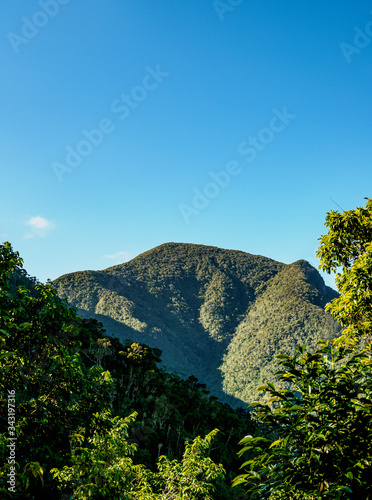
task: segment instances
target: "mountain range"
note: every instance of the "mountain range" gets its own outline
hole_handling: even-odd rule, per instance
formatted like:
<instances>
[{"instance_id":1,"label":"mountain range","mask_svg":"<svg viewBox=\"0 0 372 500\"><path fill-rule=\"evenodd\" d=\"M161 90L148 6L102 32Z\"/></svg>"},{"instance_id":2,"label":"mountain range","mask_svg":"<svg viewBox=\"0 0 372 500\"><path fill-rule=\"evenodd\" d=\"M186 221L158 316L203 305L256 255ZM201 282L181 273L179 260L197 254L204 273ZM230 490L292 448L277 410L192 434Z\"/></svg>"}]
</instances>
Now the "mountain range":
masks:
<instances>
[{"instance_id":1,"label":"mountain range","mask_svg":"<svg viewBox=\"0 0 372 500\"><path fill-rule=\"evenodd\" d=\"M80 316L100 320L108 334L118 337L122 341L128 339L161 349L163 363L168 371L177 372L186 377L193 375L221 400L235 407L260 399L257 388L265 383L274 381L278 363L275 355L282 353L292 354L299 344L312 349L318 340L338 337L341 329L324 309L325 304L337 296L337 292L326 286L319 272L306 261L300 260L290 264L284 264L266 257L208 246L182 243L167 243L141 254L128 262L99 271L80 271L61 276L52 283L58 293L77 308Z\"/></svg>"}]
</instances>

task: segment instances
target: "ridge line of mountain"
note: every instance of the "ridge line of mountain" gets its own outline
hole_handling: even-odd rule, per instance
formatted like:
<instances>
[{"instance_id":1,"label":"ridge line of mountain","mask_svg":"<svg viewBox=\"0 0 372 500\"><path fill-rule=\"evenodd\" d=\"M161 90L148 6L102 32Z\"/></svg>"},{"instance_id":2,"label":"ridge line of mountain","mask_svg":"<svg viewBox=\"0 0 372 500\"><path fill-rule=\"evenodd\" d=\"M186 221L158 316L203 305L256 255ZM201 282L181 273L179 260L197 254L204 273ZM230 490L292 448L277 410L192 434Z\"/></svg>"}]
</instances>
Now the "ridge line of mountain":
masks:
<instances>
[{"instance_id":1,"label":"ridge line of mountain","mask_svg":"<svg viewBox=\"0 0 372 500\"><path fill-rule=\"evenodd\" d=\"M256 387L272 380L277 366L275 355L284 352L292 354L300 341L310 348L320 339L337 337L341 330L324 310L325 304L337 296L337 292L326 286L318 271L306 261L301 259L291 264L284 264L269 258L240 251L223 249L211 246L182 243L165 243L141 254L127 262L98 271L80 271L60 276L53 283L61 297L66 296L69 302L77 307L80 315L95 318L102 322L108 333L116 336L122 341L128 338L163 350L162 358L168 370L196 376L215 395L235 407L243 402L248 403L257 398Z\"/></svg>"}]
</instances>

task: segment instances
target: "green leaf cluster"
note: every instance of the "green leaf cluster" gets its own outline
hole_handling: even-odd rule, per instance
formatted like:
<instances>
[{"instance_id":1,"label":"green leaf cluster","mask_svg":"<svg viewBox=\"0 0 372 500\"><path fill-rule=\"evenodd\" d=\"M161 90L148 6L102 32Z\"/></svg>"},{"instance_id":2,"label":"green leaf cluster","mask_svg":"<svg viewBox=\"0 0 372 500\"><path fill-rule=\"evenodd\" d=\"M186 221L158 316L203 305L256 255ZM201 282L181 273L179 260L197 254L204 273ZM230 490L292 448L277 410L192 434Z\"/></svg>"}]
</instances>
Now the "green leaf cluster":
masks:
<instances>
[{"instance_id":1,"label":"green leaf cluster","mask_svg":"<svg viewBox=\"0 0 372 500\"><path fill-rule=\"evenodd\" d=\"M326 307L335 319L344 327L343 338L352 340L365 335L372 335L372 198L369 198L365 206L340 213L333 211L329 212L326 217L326 226L329 232L320 239L321 243L317 254L321 261L321 268L327 272L336 272L336 283L341 296L333 301Z\"/></svg>"},{"instance_id":2,"label":"green leaf cluster","mask_svg":"<svg viewBox=\"0 0 372 500\"><path fill-rule=\"evenodd\" d=\"M255 404L255 411L258 419L265 424L265 432L259 436L248 436L242 439L240 455L247 455L248 459L241 465L246 471L235 480L235 484L245 484L252 498L286 498L327 498L331 499L352 498L365 498L372 493L372 485L370 479L372 472L371 442L372 438L372 344L355 354L351 348L333 346L328 342L323 342L313 354L300 347L294 357L284 355L280 357L282 369L278 374L281 381L290 382L290 390L278 390L271 383L260 388L271 396L268 404Z\"/></svg>"},{"instance_id":3,"label":"green leaf cluster","mask_svg":"<svg viewBox=\"0 0 372 500\"><path fill-rule=\"evenodd\" d=\"M86 442L83 429L72 437L72 465L50 471L59 482L64 491L70 490L74 498L83 500L87 498L98 499L108 498L113 499L144 500L177 498L187 500L213 500L211 494L214 490L213 482L224 477L224 471L221 465L217 465L206 455L218 430L211 431L204 439L196 437L191 444L187 442L182 461L171 460L165 456L160 456L157 463L158 472L153 472L140 465L135 465L131 457L136 452L137 446L128 442L128 427L137 417L136 412L126 418L112 417L109 412L94 415L93 427L94 432L92 437ZM106 429L102 431L102 423Z\"/></svg>"}]
</instances>

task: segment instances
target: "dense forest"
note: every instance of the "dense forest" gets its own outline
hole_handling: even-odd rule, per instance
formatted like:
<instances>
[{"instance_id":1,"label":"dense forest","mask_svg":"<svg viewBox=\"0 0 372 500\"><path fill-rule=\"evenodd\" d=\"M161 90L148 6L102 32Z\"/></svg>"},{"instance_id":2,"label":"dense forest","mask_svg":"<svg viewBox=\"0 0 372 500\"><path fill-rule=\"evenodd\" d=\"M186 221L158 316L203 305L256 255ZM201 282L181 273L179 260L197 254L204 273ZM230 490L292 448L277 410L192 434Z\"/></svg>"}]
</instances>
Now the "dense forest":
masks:
<instances>
[{"instance_id":1,"label":"dense forest","mask_svg":"<svg viewBox=\"0 0 372 500\"><path fill-rule=\"evenodd\" d=\"M255 390L265 382L275 382L274 374L279 368L275 355L279 353L294 354L297 346L303 344L308 348L314 348L318 340L337 338L341 330L330 314L324 311L325 304L338 296L335 291L326 286L318 271L304 260L287 265L268 258L243 252L193 244L167 243L142 254L130 261L101 271L85 271L68 274L52 282L61 298L66 297L71 304L78 308L78 314L86 318L93 317L102 323L107 331L124 342L128 338L162 350L162 360L169 372L177 371L185 376L196 376L219 399L236 408L263 397Z\"/></svg>"},{"instance_id":2,"label":"dense forest","mask_svg":"<svg viewBox=\"0 0 372 500\"><path fill-rule=\"evenodd\" d=\"M364 206L344 213L330 212L326 217L327 234L321 238L318 254L324 272L336 271L339 295L327 304L314 283L319 279L307 263L301 261L290 266L280 265L266 287L275 319L275 306L287 295L290 310L309 300L314 307L324 307L339 323L343 334L334 340L324 340L311 349L299 346L293 354L279 353L275 385L269 382L257 389L268 396L248 410L223 404L194 376L182 377L161 367L161 350L134 340L122 341L106 331L97 320L79 317L76 308L59 296L51 282L45 285L30 277L23 268L21 258L8 242L0 246L0 367L1 403L0 453L1 457L0 490L2 498L32 499L184 499L318 499L370 499L372 495L372 419L372 346L370 342L372 329L372 198ZM262 304L256 301L247 322L258 326ZM233 349L247 359L250 352L242 337ZM221 332L215 322L212 328L218 343ZM293 273L299 282L300 295L293 286ZM293 322L298 324L300 316L293 312ZM214 295L212 285L205 296ZM242 307L237 297L235 308ZM241 370L250 369L242 362Z\"/></svg>"},{"instance_id":3,"label":"dense forest","mask_svg":"<svg viewBox=\"0 0 372 500\"><path fill-rule=\"evenodd\" d=\"M96 320L83 319L76 315L76 311L62 300L50 284L44 285L29 277L21 266L21 261L9 244L1 247L2 264L1 273L1 333L2 337L1 380L3 395L14 391L16 402L16 434L17 490L23 491L19 498L59 498L58 483L51 473L51 469L71 465L74 455L73 443L93 443L94 436L109 432L112 440L105 456L103 470L122 455L128 483L120 479L116 488L106 490L111 499L118 488L126 488L136 477L131 498L152 498L145 488L163 491L166 487L168 477L175 476L171 491L183 492L183 482L198 480L195 489L200 498L208 498L208 478L212 471L214 462L224 464L224 473L221 466L216 467L217 498L231 498L231 479L240 466L235 447L240 438L255 428L249 413L243 409L235 411L217 401L194 376L184 380L175 374L169 374L160 367L161 351L128 340L124 345L117 339L107 334ZM194 441L200 436L204 437L218 427L219 431L213 439L204 459L204 441ZM196 457L184 457L186 440L197 450ZM8 494L6 487L8 467L0 475L2 494ZM2 431L7 423L6 399L2 398ZM103 468L97 458L97 463L92 461L90 474ZM61 491L71 493L76 480ZM6 434L2 434L2 453L4 458ZM163 472L157 472L157 463L163 468ZM166 459L159 462L159 457L165 455ZM122 433L128 426L128 436ZM143 485L143 497L138 495Z\"/></svg>"}]
</instances>

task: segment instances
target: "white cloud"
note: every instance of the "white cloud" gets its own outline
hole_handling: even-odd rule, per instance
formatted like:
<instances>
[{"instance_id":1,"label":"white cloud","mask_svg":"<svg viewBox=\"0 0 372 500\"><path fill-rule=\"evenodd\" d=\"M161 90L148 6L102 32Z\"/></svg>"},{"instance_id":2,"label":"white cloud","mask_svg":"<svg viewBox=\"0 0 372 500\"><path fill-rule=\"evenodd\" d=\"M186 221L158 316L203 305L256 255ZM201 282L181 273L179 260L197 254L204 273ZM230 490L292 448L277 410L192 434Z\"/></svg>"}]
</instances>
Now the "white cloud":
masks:
<instances>
[{"instance_id":1,"label":"white cloud","mask_svg":"<svg viewBox=\"0 0 372 500\"><path fill-rule=\"evenodd\" d=\"M35 236L42 237L46 237L51 231L55 229L55 223L52 221L40 216L36 216L29 219L26 224L31 228L31 232L24 235L26 239L30 238L34 238Z\"/></svg>"},{"instance_id":2,"label":"white cloud","mask_svg":"<svg viewBox=\"0 0 372 500\"><path fill-rule=\"evenodd\" d=\"M124 251L120 251L116 253L111 255L105 255L104 258L117 261L124 262L130 260L131 256L129 252Z\"/></svg>"}]
</instances>

